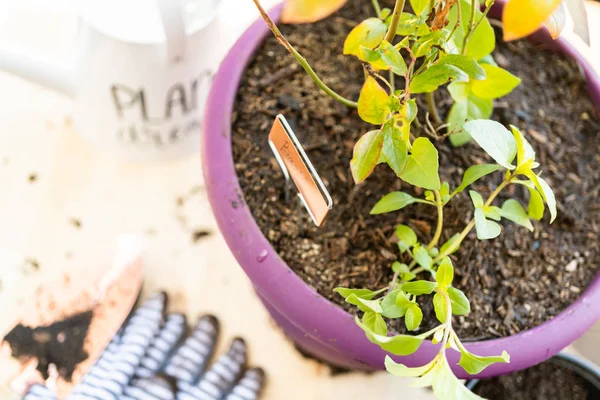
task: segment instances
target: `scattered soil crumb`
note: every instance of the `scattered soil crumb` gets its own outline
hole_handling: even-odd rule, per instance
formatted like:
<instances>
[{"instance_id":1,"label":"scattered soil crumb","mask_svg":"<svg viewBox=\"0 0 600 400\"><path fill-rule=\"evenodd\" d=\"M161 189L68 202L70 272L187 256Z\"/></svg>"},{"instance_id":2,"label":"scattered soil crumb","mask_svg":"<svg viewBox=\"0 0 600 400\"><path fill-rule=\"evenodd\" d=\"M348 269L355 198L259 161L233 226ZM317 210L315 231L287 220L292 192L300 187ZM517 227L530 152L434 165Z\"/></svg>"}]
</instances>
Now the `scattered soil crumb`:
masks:
<instances>
[{"instance_id":1,"label":"scattered soil crumb","mask_svg":"<svg viewBox=\"0 0 600 400\"><path fill-rule=\"evenodd\" d=\"M36 182L38 178L36 173L31 173L28 178L29 183L31 183L32 184Z\"/></svg>"},{"instance_id":2,"label":"scattered soil crumb","mask_svg":"<svg viewBox=\"0 0 600 400\"><path fill-rule=\"evenodd\" d=\"M192 233L192 240L195 244L196 243L202 239L211 235L212 234L210 231L202 230L197 230Z\"/></svg>"},{"instance_id":3,"label":"scattered soil crumb","mask_svg":"<svg viewBox=\"0 0 600 400\"><path fill-rule=\"evenodd\" d=\"M36 272L40 269L40 265L38 261L36 259L32 258L27 258L24 262L22 269L23 273L27 274L29 273Z\"/></svg>"},{"instance_id":4,"label":"scattered soil crumb","mask_svg":"<svg viewBox=\"0 0 600 400\"><path fill-rule=\"evenodd\" d=\"M82 227L82 223L80 219L76 218L72 218L71 217L70 222L75 228L80 229Z\"/></svg>"}]
</instances>

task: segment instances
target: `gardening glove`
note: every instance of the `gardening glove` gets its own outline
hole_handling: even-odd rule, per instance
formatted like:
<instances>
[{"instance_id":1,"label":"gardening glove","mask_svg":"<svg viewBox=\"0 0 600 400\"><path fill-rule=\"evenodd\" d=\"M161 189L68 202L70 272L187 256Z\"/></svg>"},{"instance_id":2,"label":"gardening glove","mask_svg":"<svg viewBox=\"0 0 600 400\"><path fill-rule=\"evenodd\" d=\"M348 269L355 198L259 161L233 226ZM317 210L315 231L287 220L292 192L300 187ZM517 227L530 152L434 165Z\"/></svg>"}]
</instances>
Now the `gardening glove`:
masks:
<instances>
[{"instance_id":1,"label":"gardening glove","mask_svg":"<svg viewBox=\"0 0 600 400\"><path fill-rule=\"evenodd\" d=\"M219 332L219 322L214 316L202 316L189 334L185 316L178 314L165 314L167 298L163 292L153 296L134 312L125 325L115 336L92 368L67 399L74 400L92 399L121 400L257 400L265 382L264 372L259 368L246 369L247 351L245 342L239 338L234 339L227 353L219 358L212 366L208 367L216 346ZM55 400L56 398L49 389L41 385L33 385L25 396L24 400Z\"/></svg>"}]
</instances>

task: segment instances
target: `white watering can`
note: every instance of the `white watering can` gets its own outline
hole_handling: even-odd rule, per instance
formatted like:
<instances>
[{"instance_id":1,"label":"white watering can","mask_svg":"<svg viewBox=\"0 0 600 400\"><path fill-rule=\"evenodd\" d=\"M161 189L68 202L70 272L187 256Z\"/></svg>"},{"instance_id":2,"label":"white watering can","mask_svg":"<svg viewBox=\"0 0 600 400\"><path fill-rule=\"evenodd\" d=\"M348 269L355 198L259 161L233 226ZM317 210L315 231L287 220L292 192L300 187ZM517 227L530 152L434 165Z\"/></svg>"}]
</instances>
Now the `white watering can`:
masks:
<instances>
[{"instance_id":1,"label":"white watering can","mask_svg":"<svg viewBox=\"0 0 600 400\"><path fill-rule=\"evenodd\" d=\"M207 27L215 17L219 0L80 0L80 25L76 51L71 65L60 65L19 49L0 46L0 68L71 96L74 100L73 123L76 130L93 143L126 160L147 161L170 159L199 150L199 139L204 100L212 78L213 64L210 59L210 47L216 45L207 40Z\"/></svg>"}]
</instances>

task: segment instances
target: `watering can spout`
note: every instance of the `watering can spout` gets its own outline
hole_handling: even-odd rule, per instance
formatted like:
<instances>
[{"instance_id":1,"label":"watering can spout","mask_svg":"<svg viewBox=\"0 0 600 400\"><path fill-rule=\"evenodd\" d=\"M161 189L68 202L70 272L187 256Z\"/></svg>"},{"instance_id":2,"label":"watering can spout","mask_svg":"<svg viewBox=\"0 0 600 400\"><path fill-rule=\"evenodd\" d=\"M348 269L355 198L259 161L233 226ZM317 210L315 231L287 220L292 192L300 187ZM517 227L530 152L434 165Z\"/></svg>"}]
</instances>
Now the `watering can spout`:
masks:
<instances>
[{"instance_id":1,"label":"watering can spout","mask_svg":"<svg viewBox=\"0 0 600 400\"><path fill-rule=\"evenodd\" d=\"M0 46L0 69L16 75L33 82L42 85L71 96L73 95L75 84L75 70L63 64L60 64L34 54L29 53L9 46Z\"/></svg>"}]
</instances>

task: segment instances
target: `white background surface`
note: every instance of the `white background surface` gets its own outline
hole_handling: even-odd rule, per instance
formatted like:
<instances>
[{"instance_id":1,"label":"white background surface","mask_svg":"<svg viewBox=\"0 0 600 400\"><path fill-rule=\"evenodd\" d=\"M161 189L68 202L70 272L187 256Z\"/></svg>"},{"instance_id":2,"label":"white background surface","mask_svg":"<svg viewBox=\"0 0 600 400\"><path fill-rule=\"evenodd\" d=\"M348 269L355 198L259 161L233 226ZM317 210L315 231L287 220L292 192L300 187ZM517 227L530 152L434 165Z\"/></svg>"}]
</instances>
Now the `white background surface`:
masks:
<instances>
[{"instance_id":1,"label":"white background surface","mask_svg":"<svg viewBox=\"0 0 600 400\"><path fill-rule=\"evenodd\" d=\"M70 127L68 117L71 105L69 99L0 71L0 255L0 335L9 329L19 304L31 296L41 282L62 277L65 272L76 274L106 267L114 253L114 243L120 233L134 233L146 238L145 270L146 274L145 293L165 288L171 295L171 309L187 312L192 321L201 313L215 313L221 320L223 328L222 350L236 334L245 337L250 345L252 363L265 367L269 382L264 398L269 400L294 399L421 399L424 392L386 374L347 374L331 378L326 367L301 357L292 345L274 325L254 294L248 281L220 236L211 215L203 185L198 155L172 163L149 165L121 165L88 145ZM11 3L12 7L0 7L0 41L20 44L60 59L67 60L76 28L76 20L69 1L28 0ZM210 56L217 61L257 15L250 0L225 0L215 29L219 29L219 40ZM197 229L210 230L214 234L196 243L192 242L192 232ZM0 362L0 377L4 377L16 367L5 360ZM39 270L33 270L27 260L39 262ZM81 222L81 228L74 227L73 218ZM273 4L274 0L264 0L265 6ZM34 183L29 182L32 175L37 176Z\"/></svg>"}]
</instances>

